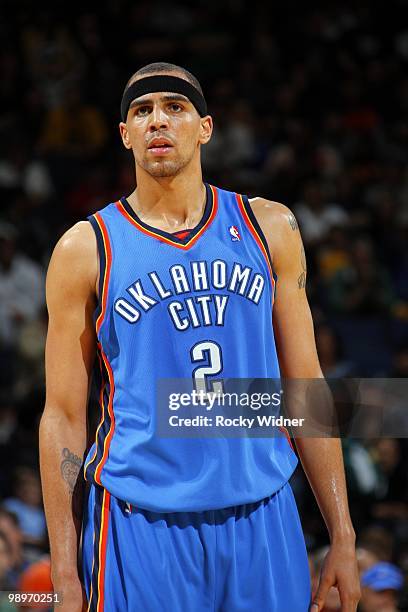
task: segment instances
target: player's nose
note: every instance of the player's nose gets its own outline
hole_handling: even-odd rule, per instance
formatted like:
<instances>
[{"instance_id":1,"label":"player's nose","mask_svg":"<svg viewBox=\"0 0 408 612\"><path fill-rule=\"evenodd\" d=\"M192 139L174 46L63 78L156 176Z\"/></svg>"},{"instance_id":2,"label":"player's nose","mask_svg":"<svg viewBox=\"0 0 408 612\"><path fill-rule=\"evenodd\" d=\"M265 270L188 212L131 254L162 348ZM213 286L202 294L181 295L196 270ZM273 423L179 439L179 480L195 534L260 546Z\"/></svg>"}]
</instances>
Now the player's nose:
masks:
<instances>
[{"instance_id":1,"label":"player's nose","mask_svg":"<svg viewBox=\"0 0 408 612\"><path fill-rule=\"evenodd\" d=\"M160 104L155 104L151 113L150 116L149 130L152 132L161 129L167 129L169 125L168 117L165 111Z\"/></svg>"}]
</instances>

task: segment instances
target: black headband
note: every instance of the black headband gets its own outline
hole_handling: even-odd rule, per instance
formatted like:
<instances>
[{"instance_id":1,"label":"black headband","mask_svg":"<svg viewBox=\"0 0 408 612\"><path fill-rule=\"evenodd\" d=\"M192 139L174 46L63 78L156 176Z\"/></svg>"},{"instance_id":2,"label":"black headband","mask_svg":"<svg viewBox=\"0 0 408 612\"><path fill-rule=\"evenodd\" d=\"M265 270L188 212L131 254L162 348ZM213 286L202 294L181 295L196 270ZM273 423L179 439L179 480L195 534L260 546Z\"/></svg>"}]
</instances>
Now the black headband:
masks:
<instances>
[{"instance_id":1,"label":"black headband","mask_svg":"<svg viewBox=\"0 0 408 612\"><path fill-rule=\"evenodd\" d=\"M179 77L164 75L156 75L142 78L136 81L126 89L123 95L121 103L121 113L122 121L125 122L131 102L137 98L148 93L161 92L166 92L179 93L187 97L194 106L201 117L207 116L207 105L204 96L188 81Z\"/></svg>"}]
</instances>

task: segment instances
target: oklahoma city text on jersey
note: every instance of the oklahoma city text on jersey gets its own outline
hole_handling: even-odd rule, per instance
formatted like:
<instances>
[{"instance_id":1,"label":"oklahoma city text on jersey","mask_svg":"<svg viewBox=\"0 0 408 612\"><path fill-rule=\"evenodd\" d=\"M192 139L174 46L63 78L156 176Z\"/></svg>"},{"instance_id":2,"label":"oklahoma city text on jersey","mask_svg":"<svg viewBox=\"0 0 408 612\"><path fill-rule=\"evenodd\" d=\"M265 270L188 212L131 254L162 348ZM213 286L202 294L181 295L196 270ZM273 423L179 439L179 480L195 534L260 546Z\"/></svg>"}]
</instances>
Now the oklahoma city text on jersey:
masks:
<instances>
[{"instance_id":1,"label":"oklahoma city text on jersey","mask_svg":"<svg viewBox=\"0 0 408 612\"><path fill-rule=\"evenodd\" d=\"M214 325L223 326L230 295L211 293L211 289L224 290L241 296L257 305L261 297L265 284L265 278L260 272L253 272L252 268L235 262L230 266L224 261L220 259L214 259L211 263L206 261L190 261L190 272L181 264L173 264L168 271L168 279L162 279L156 271L149 272L143 283L139 278L127 288L129 296L121 297L115 301L114 309L122 317L131 324L137 323L143 314L149 311L161 301L176 296L180 298L170 300L167 306L168 312L175 328L181 332L191 327L195 328ZM193 292L200 292L209 291L210 293L192 297L181 297L185 294Z\"/></svg>"}]
</instances>

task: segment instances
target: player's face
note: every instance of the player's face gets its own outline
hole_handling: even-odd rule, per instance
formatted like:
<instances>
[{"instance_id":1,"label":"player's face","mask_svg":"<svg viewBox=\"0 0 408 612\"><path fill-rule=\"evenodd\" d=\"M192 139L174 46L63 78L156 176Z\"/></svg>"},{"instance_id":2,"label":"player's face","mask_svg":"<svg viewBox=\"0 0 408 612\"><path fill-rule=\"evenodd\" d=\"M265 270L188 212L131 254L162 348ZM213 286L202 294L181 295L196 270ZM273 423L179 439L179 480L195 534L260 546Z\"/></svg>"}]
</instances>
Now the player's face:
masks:
<instances>
[{"instance_id":1,"label":"player's face","mask_svg":"<svg viewBox=\"0 0 408 612\"><path fill-rule=\"evenodd\" d=\"M159 92L144 95L133 101L130 106L126 123L120 123L120 129L123 142L126 148L133 150L136 164L155 177L173 177L191 163L195 156L199 156L200 145L208 142L212 131L212 121L210 117L201 118L192 103L184 95L168 92Z\"/></svg>"}]
</instances>

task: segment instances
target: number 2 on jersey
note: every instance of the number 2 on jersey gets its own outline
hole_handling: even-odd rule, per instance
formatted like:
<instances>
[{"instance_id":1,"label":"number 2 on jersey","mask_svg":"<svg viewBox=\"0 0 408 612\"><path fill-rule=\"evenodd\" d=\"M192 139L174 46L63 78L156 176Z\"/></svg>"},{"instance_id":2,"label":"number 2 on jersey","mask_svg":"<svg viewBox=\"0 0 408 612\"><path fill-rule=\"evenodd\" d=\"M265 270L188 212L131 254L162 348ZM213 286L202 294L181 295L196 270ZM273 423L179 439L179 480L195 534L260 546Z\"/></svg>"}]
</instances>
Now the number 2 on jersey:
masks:
<instances>
[{"instance_id":1,"label":"number 2 on jersey","mask_svg":"<svg viewBox=\"0 0 408 612\"><path fill-rule=\"evenodd\" d=\"M205 362L197 367L193 371L193 378L196 391L200 392L222 394L223 390L223 385L221 380L209 380L205 378L209 376L214 376L220 373L223 368L222 353L220 345L213 341L201 341L192 347L190 351L191 359L193 363Z\"/></svg>"}]
</instances>

